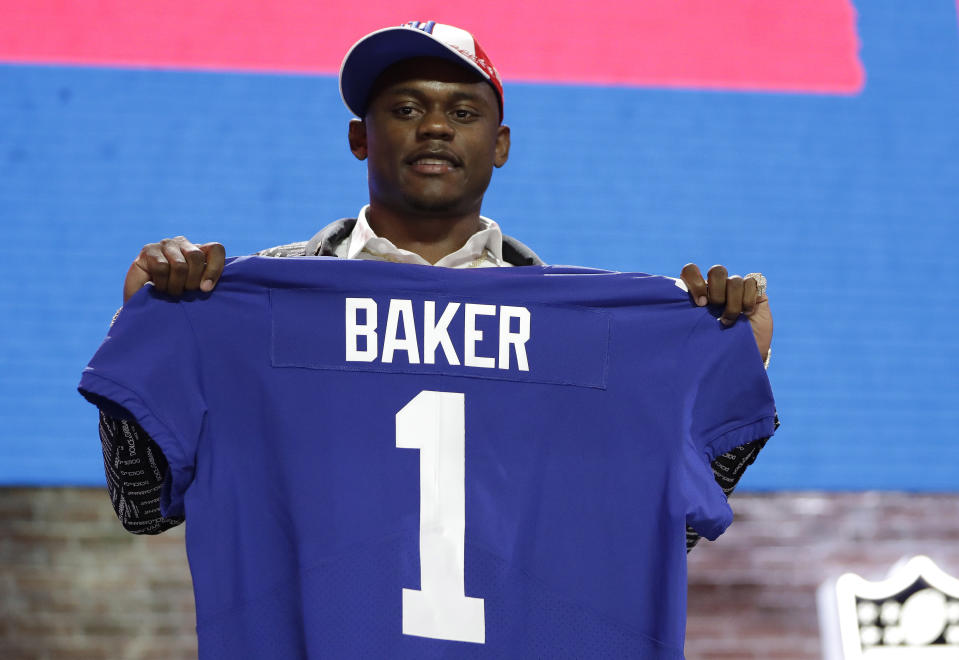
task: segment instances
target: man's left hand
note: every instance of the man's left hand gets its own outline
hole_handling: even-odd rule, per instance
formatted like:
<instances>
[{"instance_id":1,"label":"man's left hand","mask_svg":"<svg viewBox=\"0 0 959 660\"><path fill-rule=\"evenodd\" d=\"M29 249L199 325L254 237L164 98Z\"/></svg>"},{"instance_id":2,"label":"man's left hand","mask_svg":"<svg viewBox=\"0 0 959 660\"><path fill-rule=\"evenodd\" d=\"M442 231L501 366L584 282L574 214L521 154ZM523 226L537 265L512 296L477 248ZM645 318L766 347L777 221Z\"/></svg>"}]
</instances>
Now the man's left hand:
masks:
<instances>
[{"instance_id":1,"label":"man's left hand","mask_svg":"<svg viewBox=\"0 0 959 660\"><path fill-rule=\"evenodd\" d=\"M759 294L757 281L751 278L745 279L739 276L729 276L726 268L718 264L709 269L705 281L697 265L691 263L682 268L681 276L695 304L699 306L713 305L724 307L719 319L724 325L731 326L742 315L749 320L761 356L764 361L769 353L773 331L773 321L767 296Z\"/></svg>"}]
</instances>

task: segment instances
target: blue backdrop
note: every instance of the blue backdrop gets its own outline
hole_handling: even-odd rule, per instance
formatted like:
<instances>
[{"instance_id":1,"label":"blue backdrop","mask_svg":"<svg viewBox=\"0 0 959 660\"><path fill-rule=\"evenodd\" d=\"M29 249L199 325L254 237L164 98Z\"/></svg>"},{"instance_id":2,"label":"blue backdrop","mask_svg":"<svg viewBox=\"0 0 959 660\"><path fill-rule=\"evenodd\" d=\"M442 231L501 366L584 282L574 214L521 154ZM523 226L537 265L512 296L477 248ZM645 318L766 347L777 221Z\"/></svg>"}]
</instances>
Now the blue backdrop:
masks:
<instances>
[{"instance_id":1,"label":"blue backdrop","mask_svg":"<svg viewBox=\"0 0 959 660\"><path fill-rule=\"evenodd\" d=\"M955 245L959 242L959 25L953 0L904 4L888 0L857 6L866 87L856 96L712 92L507 83L506 120L513 128L511 161L495 174L484 212L551 262L676 275L687 261L766 273L776 326L770 375L784 425L744 480L743 488L959 490L957 306L952 283L959 266ZM347 120L333 77L202 73L0 65L0 314L0 484L100 484L103 480L95 411L74 392L80 372L99 344L120 301L123 275L143 244L171 234L222 242L233 255L308 237L332 219L354 215L366 199L365 168L346 149Z\"/></svg>"}]
</instances>

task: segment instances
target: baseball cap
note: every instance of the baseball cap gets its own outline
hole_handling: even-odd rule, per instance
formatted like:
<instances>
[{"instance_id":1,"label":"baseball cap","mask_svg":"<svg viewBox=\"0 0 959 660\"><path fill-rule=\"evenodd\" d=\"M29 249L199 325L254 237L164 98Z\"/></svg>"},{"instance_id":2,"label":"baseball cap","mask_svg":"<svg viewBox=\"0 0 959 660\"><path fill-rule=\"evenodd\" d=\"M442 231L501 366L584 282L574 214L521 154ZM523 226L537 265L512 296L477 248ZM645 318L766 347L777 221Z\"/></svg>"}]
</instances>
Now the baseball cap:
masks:
<instances>
[{"instance_id":1,"label":"baseball cap","mask_svg":"<svg viewBox=\"0 0 959 660\"><path fill-rule=\"evenodd\" d=\"M395 62L415 57L436 57L453 62L479 74L494 88L499 104L500 120L503 116L503 89L499 75L483 49L471 34L463 29L430 21L422 22L412 21L401 26L382 29L368 34L355 43L347 53L342 62L339 75L340 90L345 106L358 117L363 117L366 111L372 86L381 73Z\"/></svg>"}]
</instances>

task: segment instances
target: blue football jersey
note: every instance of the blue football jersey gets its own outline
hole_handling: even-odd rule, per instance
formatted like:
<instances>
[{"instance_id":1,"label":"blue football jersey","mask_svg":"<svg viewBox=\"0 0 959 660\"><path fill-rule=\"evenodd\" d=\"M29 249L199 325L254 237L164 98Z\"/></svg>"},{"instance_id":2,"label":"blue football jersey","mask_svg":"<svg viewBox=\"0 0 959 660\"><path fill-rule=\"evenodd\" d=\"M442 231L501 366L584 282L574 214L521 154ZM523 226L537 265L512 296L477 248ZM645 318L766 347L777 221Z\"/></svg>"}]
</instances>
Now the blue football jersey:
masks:
<instances>
[{"instance_id":1,"label":"blue football jersey","mask_svg":"<svg viewBox=\"0 0 959 660\"><path fill-rule=\"evenodd\" d=\"M194 584L201 658L683 658L686 605L685 526L713 540L731 523L732 513L709 468L714 455L773 433L774 401L748 322L726 328L667 277L572 268L538 267L464 270L323 258L276 259L249 257L229 260L215 292L172 299L146 288L127 303L81 378L80 392L110 414L135 418L162 449L170 465L161 505L165 515L185 514L187 552Z\"/></svg>"}]
</instances>

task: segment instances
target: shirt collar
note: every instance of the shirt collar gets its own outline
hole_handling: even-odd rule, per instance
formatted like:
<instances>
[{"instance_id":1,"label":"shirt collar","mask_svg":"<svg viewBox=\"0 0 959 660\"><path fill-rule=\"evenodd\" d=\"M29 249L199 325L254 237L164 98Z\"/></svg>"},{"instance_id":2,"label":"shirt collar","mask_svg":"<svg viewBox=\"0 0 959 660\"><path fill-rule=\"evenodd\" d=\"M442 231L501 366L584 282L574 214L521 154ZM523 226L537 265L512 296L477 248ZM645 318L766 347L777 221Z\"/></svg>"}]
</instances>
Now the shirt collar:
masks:
<instances>
[{"instance_id":1,"label":"shirt collar","mask_svg":"<svg viewBox=\"0 0 959 660\"><path fill-rule=\"evenodd\" d=\"M430 265L427 261L415 253L396 247L392 242L385 238L377 236L370 226L368 219L370 205L365 205L359 212L356 223L345 245L345 253L337 255L351 259L376 258L392 261ZM449 267L467 267L471 265L505 265L502 256L503 239L501 230L496 222L481 215L480 220L481 228L469 238L461 248L439 260L435 265ZM481 264L475 262L490 262Z\"/></svg>"}]
</instances>

